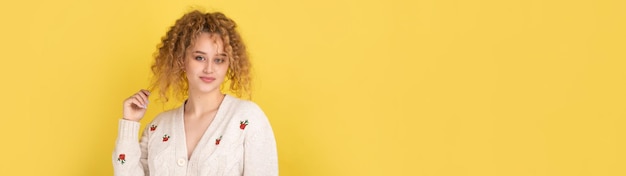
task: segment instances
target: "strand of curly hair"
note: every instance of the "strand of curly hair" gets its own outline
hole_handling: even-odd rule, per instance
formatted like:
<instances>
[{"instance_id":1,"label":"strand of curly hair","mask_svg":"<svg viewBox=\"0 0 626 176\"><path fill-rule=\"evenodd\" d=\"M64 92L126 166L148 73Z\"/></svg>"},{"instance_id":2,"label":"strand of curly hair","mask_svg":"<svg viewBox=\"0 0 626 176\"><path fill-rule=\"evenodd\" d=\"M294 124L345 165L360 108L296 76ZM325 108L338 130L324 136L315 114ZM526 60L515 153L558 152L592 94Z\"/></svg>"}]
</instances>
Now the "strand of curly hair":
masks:
<instances>
[{"instance_id":1,"label":"strand of curly hair","mask_svg":"<svg viewBox=\"0 0 626 176\"><path fill-rule=\"evenodd\" d=\"M250 73L251 65L246 50L246 48L239 34L236 30L236 23L232 20L220 12L208 13L203 13L197 10L195 10L186 14L181 18L177 20L162 39L154 56L155 61L151 68L154 76L151 83L150 89L159 91L160 98L164 98L165 102L169 101L169 95L173 95L181 100L187 96L188 85L184 71L184 60L187 49L194 43L199 34L206 32L212 34L217 34L223 42L224 48L230 62L225 83L230 82L229 91L242 98L251 98L251 78Z\"/></svg>"}]
</instances>

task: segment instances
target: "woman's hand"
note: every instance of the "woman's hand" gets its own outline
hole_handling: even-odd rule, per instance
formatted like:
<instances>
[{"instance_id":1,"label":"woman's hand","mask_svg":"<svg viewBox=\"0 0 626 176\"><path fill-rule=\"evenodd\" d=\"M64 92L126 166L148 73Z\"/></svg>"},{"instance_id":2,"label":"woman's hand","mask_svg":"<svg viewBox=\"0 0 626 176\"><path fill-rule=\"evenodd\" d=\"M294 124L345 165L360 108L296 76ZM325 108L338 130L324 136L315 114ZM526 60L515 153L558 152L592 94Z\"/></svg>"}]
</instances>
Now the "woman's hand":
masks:
<instances>
[{"instance_id":1,"label":"woman's hand","mask_svg":"<svg viewBox=\"0 0 626 176\"><path fill-rule=\"evenodd\" d=\"M150 92L146 90L143 89L138 92L125 100L123 103L123 119L139 122L143 117L146 111L148 103L149 103L148 97L150 94Z\"/></svg>"}]
</instances>

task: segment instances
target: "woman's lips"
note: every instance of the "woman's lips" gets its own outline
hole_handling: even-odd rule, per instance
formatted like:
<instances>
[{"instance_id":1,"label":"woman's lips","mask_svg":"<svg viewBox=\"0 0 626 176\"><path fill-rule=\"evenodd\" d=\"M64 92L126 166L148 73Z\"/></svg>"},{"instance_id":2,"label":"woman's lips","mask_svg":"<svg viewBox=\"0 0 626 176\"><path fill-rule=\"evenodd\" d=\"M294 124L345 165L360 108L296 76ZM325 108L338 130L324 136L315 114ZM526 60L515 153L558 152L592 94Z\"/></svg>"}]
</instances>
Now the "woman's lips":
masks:
<instances>
[{"instance_id":1,"label":"woman's lips","mask_svg":"<svg viewBox=\"0 0 626 176\"><path fill-rule=\"evenodd\" d=\"M203 82L210 83L214 81L216 79L213 77L200 77L200 78Z\"/></svg>"}]
</instances>

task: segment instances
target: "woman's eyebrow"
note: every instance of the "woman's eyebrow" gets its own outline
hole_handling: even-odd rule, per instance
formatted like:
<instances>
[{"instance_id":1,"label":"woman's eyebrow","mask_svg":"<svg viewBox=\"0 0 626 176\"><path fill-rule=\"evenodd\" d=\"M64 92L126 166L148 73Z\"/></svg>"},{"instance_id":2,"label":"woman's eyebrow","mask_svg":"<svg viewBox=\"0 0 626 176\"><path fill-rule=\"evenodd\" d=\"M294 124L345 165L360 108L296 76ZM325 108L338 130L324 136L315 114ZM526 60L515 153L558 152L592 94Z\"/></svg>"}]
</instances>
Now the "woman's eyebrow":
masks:
<instances>
[{"instance_id":1,"label":"woman's eyebrow","mask_svg":"<svg viewBox=\"0 0 626 176\"><path fill-rule=\"evenodd\" d=\"M205 52L199 51L195 51L192 53L197 53L207 55Z\"/></svg>"},{"instance_id":2,"label":"woman's eyebrow","mask_svg":"<svg viewBox=\"0 0 626 176\"><path fill-rule=\"evenodd\" d=\"M228 55L225 53L217 53L216 56L221 56L225 57Z\"/></svg>"}]
</instances>

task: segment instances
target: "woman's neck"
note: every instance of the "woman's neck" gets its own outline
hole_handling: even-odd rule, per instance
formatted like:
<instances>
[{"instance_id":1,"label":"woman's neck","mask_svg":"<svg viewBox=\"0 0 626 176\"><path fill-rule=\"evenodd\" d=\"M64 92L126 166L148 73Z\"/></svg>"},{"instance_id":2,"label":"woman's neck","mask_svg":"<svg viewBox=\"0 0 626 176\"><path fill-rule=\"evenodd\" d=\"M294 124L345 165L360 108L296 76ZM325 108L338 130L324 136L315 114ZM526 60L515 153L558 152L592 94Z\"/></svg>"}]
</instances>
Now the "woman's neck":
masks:
<instances>
[{"instance_id":1,"label":"woman's neck","mask_svg":"<svg viewBox=\"0 0 626 176\"><path fill-rule=\"evenodd\" d=\"M187 102L185 105L185 114L191 115L188 117L202 117L202 113L203 114L214 111L218 109L222 101L226 96L219 91L215 93L201 94L193 94L190 92Z\"/></svg>"}]
</instances>

